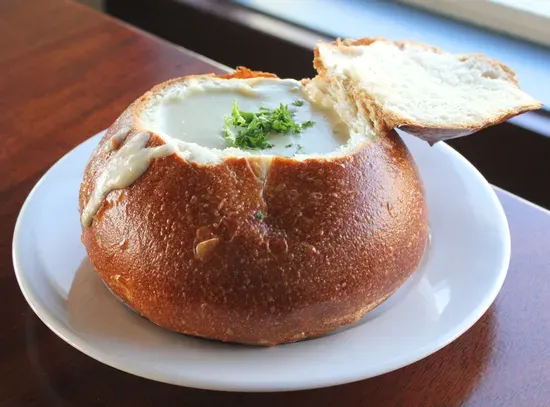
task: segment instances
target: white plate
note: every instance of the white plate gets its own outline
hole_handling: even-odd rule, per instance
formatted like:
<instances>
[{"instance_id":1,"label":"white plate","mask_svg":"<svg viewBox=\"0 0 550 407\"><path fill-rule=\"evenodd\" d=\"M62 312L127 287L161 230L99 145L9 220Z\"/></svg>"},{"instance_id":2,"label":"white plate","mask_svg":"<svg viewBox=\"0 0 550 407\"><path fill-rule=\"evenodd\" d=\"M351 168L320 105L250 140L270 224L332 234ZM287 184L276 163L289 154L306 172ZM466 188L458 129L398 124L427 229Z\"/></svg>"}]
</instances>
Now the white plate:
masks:
<instances>
[{"instance_id":1,"label":"white plate","mask_svg":"<svg viewBox=\"0 0 550 407\"><path fill-rule=\"evenodd\" d=\"M510 236L504 212L492 189L480 174L461 155L442 142L433 147L409 136L403 135L420 169L428 200L431 241L419 270L396 294L354 326L317 339L269 348L259 348L225 344L176 334L155 326L129 310L114 298L90 266L80 239L80 227L77 209L79 182L88 157L102 135L98 134L70 152L47 172L28 197L18 218L13 241L13 259L19 285L30 306L48 327L70 344L93 358L118 369L154 380L199 388L241 391L276 391L304 389L335 385L371 377L399 368L423 358L448 344L472 326L490 306L504 282L510 255Z\"/></svg>"}]
</instances>

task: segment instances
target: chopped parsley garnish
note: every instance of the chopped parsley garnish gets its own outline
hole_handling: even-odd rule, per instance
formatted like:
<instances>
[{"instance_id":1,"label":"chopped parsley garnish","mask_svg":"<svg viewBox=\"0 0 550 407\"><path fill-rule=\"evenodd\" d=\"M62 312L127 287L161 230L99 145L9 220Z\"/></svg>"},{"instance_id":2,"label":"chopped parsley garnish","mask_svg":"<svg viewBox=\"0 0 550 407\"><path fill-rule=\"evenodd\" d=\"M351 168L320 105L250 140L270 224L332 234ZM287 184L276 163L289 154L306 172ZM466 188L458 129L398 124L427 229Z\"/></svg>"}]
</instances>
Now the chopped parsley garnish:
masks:
<instances>
[{"instance_id":1,"label":"chopped parsley garnish","mask_svg":"<svg viewBox=\"0 0 550 407\"><path fill-rule=\"evenodd\" d=\"M293 120L294 113L288 110L288 106L281 103L278 108L272 109L264 107L260 107L258 113L246 112L242 111L238 107L237 101L235 99L231 114L224 117L225 125L223 130L223 134L228 146L254 150L273 148L273 144L269 143L269 135L274 133L291 134L299 134L301 131L316 124L310 120L300 124Z\"/></svg>"},{"instance_id":2,"label":"chopped parsley garnish","mask_svg":"<svg viewBox=\"0 0 550 407\"><path fill-rule=\"evenodd\" d=\"M259 211L255 213L255 217L259 220L263 220L265 216L264 215L261 211Z\"/></svg>"},{"instance_id":3,"label":"chopped parsley garnish","mask_svg":"<svg viewBox=\"0 0 550 407\"><path fill-rule=\"evenodd\" d=\"M315 125L315 122L311 121L307 121L301 124L303 130L304 129L311 127Z\"/></svg>"},{"instance_id":4,"label":"chopped parsley garnish","mask_svg":"<svg viewBox=\"0 0 550 407\"><path fill-rule=\"evenodd\" d=\"M304 101L300 100L297 100L292 103L295 106L300 107L304 105Z\"/></svg>"},{"instance_id":5,"label":"chopped parsley garnish","mask_svg":"<svg viewBox=\"0 0 550 407\"><path fill-rule=\"evenodd\" d=\"M298 143L298 147L296 151L297 152L301 152L303 150L303 146L299 144Z\"/></svg>"},{"instance_id":6,"label":"chopped parsley garnish","mask_svg":"<svg viewBox=\"0 0 550 407\"><path fill-rule=\"evenodd\" d=\"M291 143L284 146L287 148L289 148L293 146L293 144Z\"/></svg>"}]
</instances>

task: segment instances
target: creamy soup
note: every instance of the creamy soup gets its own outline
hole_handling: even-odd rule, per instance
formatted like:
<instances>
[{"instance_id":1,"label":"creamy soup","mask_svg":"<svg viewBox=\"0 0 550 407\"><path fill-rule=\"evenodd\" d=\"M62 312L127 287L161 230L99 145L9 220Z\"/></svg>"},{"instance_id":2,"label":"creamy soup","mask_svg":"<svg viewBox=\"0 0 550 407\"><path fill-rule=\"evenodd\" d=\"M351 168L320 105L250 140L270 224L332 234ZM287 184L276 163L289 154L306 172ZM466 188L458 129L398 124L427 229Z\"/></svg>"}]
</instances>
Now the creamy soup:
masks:
<instances>
[{"instance_id":1,"label":"creamy soup","mask_svg":"<svg viewBox=\"0 0 550 407\"><path fill-rule=\"evenodd\" d=\"M161 103L157 111L156 124L162 132L172 137L188 142L192 142L208 148L224 149L229 146L223 136L224 116L231 114L234 101L238 103L239 110L257 113L260 107L275 109L282 103L294 114L293 119L298 125L312 120L314 125L303 130L299 134L283 133L269 133L269 141L274 147L267 149L250 151L256 154L262 154L291 156L297 152L304 154L323 154L332 152L347 142L349 135L347 128L332 107L320 107L308 100L299 81L289 80L256 79L246 81L247 86L242 86L244 81L239 81L240 87L233 87L231 81L225 81L222 85L214 86L209 84L187 90L184 94L167 96Z\"/></svg>"}]
</instances>

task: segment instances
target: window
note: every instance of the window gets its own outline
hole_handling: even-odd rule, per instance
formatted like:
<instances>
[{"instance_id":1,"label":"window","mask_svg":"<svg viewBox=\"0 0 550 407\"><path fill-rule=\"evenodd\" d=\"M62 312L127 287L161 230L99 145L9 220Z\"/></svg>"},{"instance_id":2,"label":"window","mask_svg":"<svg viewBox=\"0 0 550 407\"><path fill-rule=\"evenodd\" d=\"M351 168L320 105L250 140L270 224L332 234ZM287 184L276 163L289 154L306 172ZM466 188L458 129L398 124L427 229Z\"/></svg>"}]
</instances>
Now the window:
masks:
<instances>
[{"instance_id":1,"label":"window","mask_svg":"<svg viewBox=\"0 0 550 407\"><path fill-rule=\"evenodd\" d=\"M294 30L288 32L287 41L300 36L295 30L299 28L312 31L302 45L313 44L323 36L334 37L360 38L367 36L401 40L406 39L432 44L452 53L481 53L498 60L513 68L523 89L544 104L546 110L550 111L550 82L548 78L550 63L550 20L549 11L535 13L528 11L516 11L517 3L524 7L529 3L546 4L550 8L550 0L400 0L393 1L384 0L233 0L231 1L284 21L292 23ZM492 20L496 29L490 30L470 23L442 17L436 13L434 8L439 5L451 9L460 9L464 15L489 15L487 19L477 19L485 24ZM540 34L538 43L511 36L510 24L501 16L487 8L496 5L512 14L507 17L515 24L522 23L533 32ZM528 15L536 19L539 23L530 25L522 20L521 15ZM504 35L495 31L499 28L509 35ZM516 8L505 4L514 3ZM548 45L541 46L545 39ZM281 28L274 35L280 35ZM421 7L411 7L413 3ZM520 35L525 33L518 30Z\"/></svg>"},{"instance_id":2,"label":"window","mask_svg":"<svg viewBox=\"0 0 550 407\"><path fill-rule=\"evenodd\" d=\"M550 0L398 0L398 1L460 20L513 36L528 40L546 46L550 46Z\"/></svg>"}]
</instances>

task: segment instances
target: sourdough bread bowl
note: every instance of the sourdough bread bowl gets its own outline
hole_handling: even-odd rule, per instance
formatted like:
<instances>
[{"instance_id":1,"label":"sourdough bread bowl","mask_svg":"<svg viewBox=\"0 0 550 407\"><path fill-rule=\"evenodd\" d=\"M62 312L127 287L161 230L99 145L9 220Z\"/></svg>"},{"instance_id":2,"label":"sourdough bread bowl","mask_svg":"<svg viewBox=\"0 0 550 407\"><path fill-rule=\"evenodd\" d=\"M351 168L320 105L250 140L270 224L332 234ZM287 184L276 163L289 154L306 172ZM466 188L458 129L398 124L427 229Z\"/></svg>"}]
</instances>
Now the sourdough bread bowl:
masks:
<instances>
[{"instance_id":1,"label":"sourdough bread bowl","mask_svg":"<svg viewBox=\"0 0 550 407\"><path fill-rule=\"evenodd\" d=\"M201 75L178 78L156 86L128 107L111 127L93 153L85 171L80 192L82 239L94 268L114 294L134 310L157 325L178 332L211 339L257 345L275 345L321 335L343 325L353 323L394 293L418 267L428 237L427 210L423 188L414 160L394 128L402 126L432 143L451 136L463 135L539 105L519 89L509 70L487 59L474 56L476 64L425 46L366 39L319 45L315 52L316 79L296 81L242 68L227 76ZM486 81L500 81L487 93L506 97L507 103L486 104L480 116L468 121L453 122L459 116L429 118L421 86L410 84L416 91L405 91L405 96L415 98L397 105L391 93L402 85L404 74L394 70L382 79L379 59L393 58L409 46L422 48L419 52L442 56L452 68L478 79L458 82L477 89ZM269 132L269 143L245 148L236 145L241 135L234 126L252 111L289 114L296 132ZM432 104L451 99L446 109L461 107L466 113L475 97L435 95ZM503 75L482 76L488 65ZM444 85L431 71L426 80ZM441 61L428 58L427 69ZM387 83L379 89L371 86L378 81ZM371 54L373 44L382 48Z\"/></svg>"}]
</instances>

